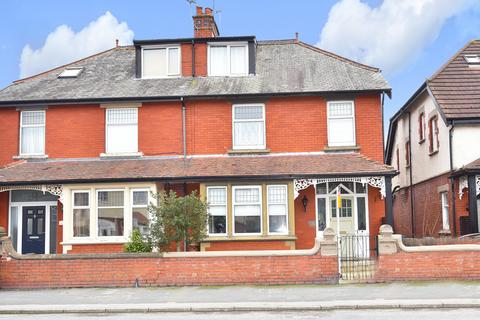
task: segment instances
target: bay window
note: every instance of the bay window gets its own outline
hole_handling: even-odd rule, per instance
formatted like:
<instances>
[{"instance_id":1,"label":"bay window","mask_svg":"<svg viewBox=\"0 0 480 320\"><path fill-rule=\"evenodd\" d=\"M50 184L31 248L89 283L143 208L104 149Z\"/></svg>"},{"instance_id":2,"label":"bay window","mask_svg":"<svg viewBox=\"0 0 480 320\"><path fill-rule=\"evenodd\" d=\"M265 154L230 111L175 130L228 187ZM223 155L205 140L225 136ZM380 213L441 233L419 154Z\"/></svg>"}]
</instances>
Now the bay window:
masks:
<instances>
[{"instance_id":1,"label":"bay window","mask_svg":"<svg viewBox=\"0 0 480 320\"><path fill-rule=\"evenodd\" d=\"M268 185L267 188L267 196L268 228L268 232L272 234L288 234L288 214L287 191L287 185Z\"/></svg>"},{"instance_id":2,"label":"bay window","mask_svg":"<svg viewBox=\"0 0 480 320\"><path fill-rule=\"evenodd\" d=\"M106 109L106 150L107 154L136 153L138 150L138 108L112 108L110 109Z\"/></svg>"},{"instance_id":3,"label":"bay window","mask_svg":"<svg viewBox=\"0 0 480 320\"><path fill-rule=\"evenodd\" d=\"M45 151L45 131L46 113L44 109L39 111L22 111L20 117L20 155L44 155Z\"/></svg>"},{"instance_id":4,"label":"bay window","mask_svg":"<svg viewBox=\"0 0 480 320\"><path fill-rule=\"evenodd\" d=\"M207 187L207 197L209 218L208 229L208 235L226 235L227 231L227 187Z\"/></svg>"},{"instance_id":5,"label":"bay window","mask_svg":"<svg viewBox=\"0 0 480 320\"><path fill-rule=\"evenodd\" d=\"M209 45L208 72L209 76L243 76L248 74L248 48L247 44L217 44L213 45Z\"/></svg>"},{"instance_id":6,"label":"bay window","mask_svg":"<svg viewBox=\"0 0 480 320\"><path fill-rule=\"evenodd\" d=\"M170 47L148 47L142 48L142 78L155 78L176 77L180 76L181 62L180 47L176 46Z\"/></svg>"},{"instance_id":7,"label":"bay window","mask_svg":"<svg viewBox=\"0 0 480 320\"><path fill-rule=\"evenodd\" d=\"M331 101L327 103L328 131L328 145L332 147L339 146L353 146L356 144L355 129L355 124L354 105L353 101Z\"/></svg>"},{"instance_id":8,"label":"bay window","mask_svg":"<svg viewBox=\"0 0 480 320\"><path fill-rule=\"evenodd\" d=\"M72 195L73 197L73 237L90 237L90 195L89 191L74 191Z\"/></svg>"},{"instance_id":9,"label":"bay window","mask_svg":"<svg viewBox=\"0 0 480 320\"><path fill-rule=\"evenodd\" d=\"M98 236L102 237L111 236L124 236L124 190L97 190L97 222Z\"/></svg>"},{"instance_id":10,"label":"bay window","mask_svg":"<svg viewBox=\"0 0 480 320\"><path fill-rule=\"evenodd\" d=\"M233 206L234 228L234 234L260 234L262 229L262 190L261 186L233 186Z\"/></svg>"},{"instance_id":11,"label":"bay window","mask_svg":"<svg viewBox=\"0 0 480 320\"><path fill-rule=\"evenodd\" d=\"M233 105L233 149L265 149L266 145L265 140L265 108L263 104L248 104L244 105Z\"/></svg>"},{"instance_id":12,"label":"bay window","mask_svg":"<svg viewBox=\"0 0 480 320\"><path fill-rule=\"evenodd\" d=\"M150 222L148 210L149 198L149 194L148 190L133 190L131 198L132 226L133 230L138 230L143 235L147 235L149 228L149 220Z\"/></svg>"}]
</instances>

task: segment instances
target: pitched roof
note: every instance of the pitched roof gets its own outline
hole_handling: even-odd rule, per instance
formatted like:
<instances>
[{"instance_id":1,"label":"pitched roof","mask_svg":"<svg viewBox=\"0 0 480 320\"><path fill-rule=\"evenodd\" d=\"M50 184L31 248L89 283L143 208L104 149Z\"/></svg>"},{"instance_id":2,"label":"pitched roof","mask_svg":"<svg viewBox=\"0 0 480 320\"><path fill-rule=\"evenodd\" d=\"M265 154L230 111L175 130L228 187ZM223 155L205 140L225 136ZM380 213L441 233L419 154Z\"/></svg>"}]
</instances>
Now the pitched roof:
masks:
<instances>
[{"instance_id":1,"label":"pitched roof","mask_svg":"<svg viewBox=\"0 0 480 320\"><path fill-rule=\"evenodd\" d=\"M464 55L480 55L480 40L473 40L459 51L439 70L430 78L427 81L428 86L436 101L444 115L446 120L453 120L475 118L480 118L480 65L473 66L468 64Z\"/></svg>"},{"instance_id":2,"label":"pitched roof","mask_svg":"<svg viewBox=\"0 0 480 320\"><path fill-rule=\"evenodd\" d=\"M356 153L337 153L333 154L294 154L243 156L213 156L191 157L185 159L181 157L146 157L138 159L109 160L93 159L71 160L54 160L22 162L11 165L0 170L0 185L47 183L66 183L94 181L124 181L169 180L205 180L234 178L243 179L261 178L282 179L299 177L346 176L394 175L396 170L391 167L366 158Z\"/></svg>"},{"instance_id":3,"label":"pitched roof","mask_svg":"<svg viewBox=\"0 0 480 320\"><path fill-rule=\"evenodd\" d=\"M133 99L141 100L182 97L197 97L227 95L258 95L303 93L315 93L369 91L390 91L390 87L378 69L366 66L338 56L300 42L288 41L261 41L257 42L256 74L243 77L187 77L163 79L135 79L135 50L133 46L115 48L70 64L68 67L84 67L83 71L78 78L66 78L58 79L58 75L66 66L60 67L33 77L17 81L0 92L0 105L8 105L26 103L39 103L80 101L89 102L112 100Z\"/></svg>"}]
</instances>

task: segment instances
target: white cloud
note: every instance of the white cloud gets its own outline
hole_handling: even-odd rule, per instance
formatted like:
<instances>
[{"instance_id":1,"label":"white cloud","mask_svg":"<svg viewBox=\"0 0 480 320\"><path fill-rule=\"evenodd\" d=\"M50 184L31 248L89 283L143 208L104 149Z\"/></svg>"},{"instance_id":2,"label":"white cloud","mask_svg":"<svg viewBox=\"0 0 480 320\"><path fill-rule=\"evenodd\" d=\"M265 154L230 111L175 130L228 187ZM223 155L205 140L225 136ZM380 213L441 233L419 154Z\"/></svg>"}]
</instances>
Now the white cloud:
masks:
<instances>
[{"instance_id":1,"label":"white cloud","mask_svg":"<svg viewBox=\"0 0 480 320\"><path fill-rule=\"evenodd\" d=\"M21 56L20 67L20 77L26 77L85 57L114 47L115 43L115 39L119 39L121 45L131 44L134 34L129 28L126 22L120 22L109 12L106 13L90 23L78 32L74 32L68 25L61 25L48 35L42 47L37 49L32 49L30 45L26 45L23 49Z\"/></svg>"},{"instance_id":2,"label":"white cloud","mask_svg":"<svg viewBox=\"0 0 480 320\"><path fill-rule=\"evenodd\" d=\"M406 63L412 59L436 39L443 25L449 18L458 14L473 5L476 0L384 0L380 6L373 8L359 0L341 0L331 8L328 19L321 32L320 39L318 46L325 49L364 63L379 67L387 73L393 73L400 70Z\"/></svg>"}]
</instances>

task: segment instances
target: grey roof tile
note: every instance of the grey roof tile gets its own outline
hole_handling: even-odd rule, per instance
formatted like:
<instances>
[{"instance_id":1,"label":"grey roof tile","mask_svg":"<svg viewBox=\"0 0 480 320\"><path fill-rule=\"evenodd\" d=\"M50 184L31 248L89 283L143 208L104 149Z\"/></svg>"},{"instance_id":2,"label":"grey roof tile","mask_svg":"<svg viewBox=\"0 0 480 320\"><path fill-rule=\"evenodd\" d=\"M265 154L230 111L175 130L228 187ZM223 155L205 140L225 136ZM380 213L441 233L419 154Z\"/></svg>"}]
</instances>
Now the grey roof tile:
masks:
<instances>
[{"instance_id":1,"label":"grey roof tile","mask_svg":"<svg viewBox=\"0 0 480 320\"><path fill-rule=\"evenodd\" d=\"M203 96L296 93L348 91L389 91L390 87L378 69L362 65L300 42L288 41L259 41L257 47L256 74L243 77L187 77L168 79L135 79L135 47L118 47L68 65L85 68L78 78L61 79L57 78L64 66L33 77L18 81L0 92L0 103L42 100L51 101L86 100L117 98L163 98L185 96Z\"/></svg>"}]
</instances>

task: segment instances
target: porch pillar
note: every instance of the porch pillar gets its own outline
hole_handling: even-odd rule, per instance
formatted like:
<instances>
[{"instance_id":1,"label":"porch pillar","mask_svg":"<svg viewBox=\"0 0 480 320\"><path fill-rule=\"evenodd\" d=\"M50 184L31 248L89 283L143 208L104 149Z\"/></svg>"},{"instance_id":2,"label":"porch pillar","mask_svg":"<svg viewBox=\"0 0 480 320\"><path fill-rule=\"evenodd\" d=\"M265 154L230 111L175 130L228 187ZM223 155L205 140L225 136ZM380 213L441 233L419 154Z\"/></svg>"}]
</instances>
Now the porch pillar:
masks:
<instances>
[{"instance_id":1,"label":"porch pillar","mask_svg":"<svg viewBox=\"0 0 480 320\"><path fill-rule=\"evenodd\" d=\"M478 230L478 215L477 210L476 189L476 176L474 175L469 175L468 178L468 197L469 219L471 223L471 232L474 233L480 232Z\"/></svg>"},{"instance_id":2,"label":"porch pillar","mask_svg":"<svg viewBox=\"0 0 480 320\"><path fill-rule=\"evenodd\" d=\"M385 210L386 224L390 225L393 229L394 224L393 207L392 186L392 179L390 176L386 176L388 177L385 177Z\"/></svg>"}]
</instances>

